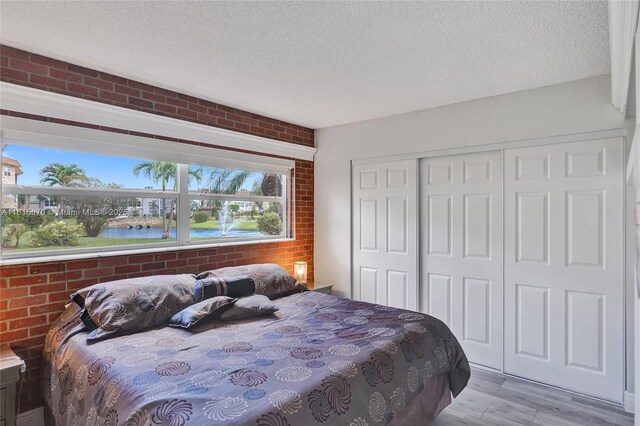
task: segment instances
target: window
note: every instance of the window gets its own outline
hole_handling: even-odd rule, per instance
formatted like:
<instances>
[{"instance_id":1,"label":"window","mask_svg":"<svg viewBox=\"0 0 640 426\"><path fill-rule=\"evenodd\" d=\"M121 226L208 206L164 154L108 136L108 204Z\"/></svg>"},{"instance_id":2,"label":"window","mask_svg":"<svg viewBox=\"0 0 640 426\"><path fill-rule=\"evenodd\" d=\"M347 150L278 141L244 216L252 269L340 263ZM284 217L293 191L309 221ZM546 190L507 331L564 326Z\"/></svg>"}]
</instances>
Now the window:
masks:
<instances>
[{"instance_id":1,"label":"window","mask_svg":"<svg viewBox=\"0 0 640 426\"><path fill-rule=\"evenodd\" d=\"M255 241L289 238L292 212L290 198L291 161L196 146L183 146L155 140L134 149L130 143L114 144L93 144L69 141L47 144L27 139L3 144L2 156L18 161L22 172L13 183L2 182L2 227L0 257L5 258L172 246L209 245L239 241ZM131 137L114 134L112 138Z\"/></svg>"},{"instance_id":2,"label":"window","mask_svg":"<svg viewBox=\"0 0 640 426\"><path fill-rule=\"evenodd\" d=\"M7 177L11 177L11 169L8 167L4 167L3 170L3 175Z\"/></svg>"}]
</instances>

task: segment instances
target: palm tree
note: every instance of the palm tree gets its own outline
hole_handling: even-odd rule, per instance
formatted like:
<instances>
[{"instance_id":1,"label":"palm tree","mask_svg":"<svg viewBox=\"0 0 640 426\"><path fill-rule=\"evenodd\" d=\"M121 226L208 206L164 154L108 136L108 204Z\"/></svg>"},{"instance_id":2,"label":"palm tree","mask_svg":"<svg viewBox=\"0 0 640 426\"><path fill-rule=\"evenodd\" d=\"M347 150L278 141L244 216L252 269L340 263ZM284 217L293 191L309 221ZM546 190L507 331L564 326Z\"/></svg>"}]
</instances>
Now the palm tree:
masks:
<instances>
[{"instance_id":1,"label":"palm tree","mask_svg":"<svg viewBox=\"0 0 640 426\"><path fill-rule=\"evenodd\" d=\"M235 194L239 191L246 180L252 172L244 170L236 170L216 168L212 168L209 173L209 176L207 180L207 188L203 189L203 192L215 194ZM221 213L223 204L221 201L215 201L214 204L216 210Z\"/></svg>"},{"instance_id":2,"label":"palm tree","mask_svg":"<svg viewBox=\"0 0 640 426\"><path fill-rule=\"evenodd\" d=\"M52 163L40 170L41 179L40 181L43 185L52 186L61 186L68 187L81 186L89 181L84 170L76 164L65 165L60 163ZM58 197L58 216L60 221L62 219L64 208L64 201L63 197Z\"/></svg>"},{"instance_id":3,"label":"palm tree","mask_svg":"<svg viewBox=\"0 0 640 426\"><path fill-rule=\"evenodd\" d=\"M170 184L173 191L177 191L177 167L175 163L159 161L149 161L139 163L132 169L135 176L142 174L157 184L160 183L162 191L165 191ZM175 199L170 201L169 221L167 223L166 212L166 198L161 200L162 205L161 210L163 225L163 230L162 239L166 239L170 238L170 228L173 221ZM189 179L194 179L199 183L202 178L202 168L193 169L189 168Z\"/></svg>"}]
</instances>

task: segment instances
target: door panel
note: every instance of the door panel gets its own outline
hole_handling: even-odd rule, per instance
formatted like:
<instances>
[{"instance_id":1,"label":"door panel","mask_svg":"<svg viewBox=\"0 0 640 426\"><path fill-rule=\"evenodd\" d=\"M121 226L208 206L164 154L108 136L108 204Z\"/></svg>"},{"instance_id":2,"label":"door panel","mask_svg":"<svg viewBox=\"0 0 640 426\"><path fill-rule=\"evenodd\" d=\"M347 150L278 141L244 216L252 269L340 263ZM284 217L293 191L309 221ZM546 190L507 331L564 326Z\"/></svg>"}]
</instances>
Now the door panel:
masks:
<instances>
[{"instance_id":1,"label":"door panel","mask_svg":"<svg viewBox=\"0 0 640 426\"><path fill-rule=\"evenodd\" d=\"M352 204L354 225L353 246L353 294L355 299L406 309L418 310L417 269L417 160L400 161L354 166L352 170L353 199Z\"/></svg>"},{"instance_id":2,"label":"door panel","mask_svg":"<svg viewBox=\"0 0 640 426\"><path fill-rule=\"evenodd\" d=\"M532 357L548 361L549 351L549 288L541 287L522 285L516 286L516 334L517 346L516 353L520 355Z\"/></svg>"},{"instance_id":3,"label":"door panel","mask_svg":"<svg viewBox=\"0 0 640 426\"><path fill-rule=\"evenodd\" d=\"M420 310L444 321L458 338L469 358L473 362L498 369L502 368L503 345L502 340L503 255L502 218L502 155L499 151L475 154L428 158L420 160L421 244L421 263Z\"/></svg>"},{"instance_id":4,"label":"door panel","mask_svg":"<svg viewBox=\"0 0 640 426\"><path fill-rule=\"evenodd\" d=\"M620 138L505 150L505 372L618 402L622 402L623 380L623 311L622 244L622 153Z\"/></svg>"}]
</instances>

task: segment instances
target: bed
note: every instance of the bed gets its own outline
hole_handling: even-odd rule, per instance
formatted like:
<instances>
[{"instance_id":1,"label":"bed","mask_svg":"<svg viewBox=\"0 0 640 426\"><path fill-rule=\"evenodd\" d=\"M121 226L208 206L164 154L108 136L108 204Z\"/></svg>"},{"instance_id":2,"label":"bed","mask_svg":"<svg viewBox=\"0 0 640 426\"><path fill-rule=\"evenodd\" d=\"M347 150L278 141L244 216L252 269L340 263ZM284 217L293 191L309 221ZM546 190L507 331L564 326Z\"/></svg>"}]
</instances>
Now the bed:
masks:
<instances>
[{"instance_id":1,"label":"bed","mask_svg":"<svg viewBox=\"0 0 640 426\"><path fill-rule=\"evenodd\" d=\"M279 311L272 315L225 322L213 321L189 330L161 326L87 345L79 308L72 304L52 326L45 343L43 380L46 418L50 425L199 425L203 424L284 425L340 424L361 426L379 424L425 424L438 414L466 385L470 376L469 364L457 340L442 321L419 313L308 291L277 299Z\"/></svg>"}]
</instances>

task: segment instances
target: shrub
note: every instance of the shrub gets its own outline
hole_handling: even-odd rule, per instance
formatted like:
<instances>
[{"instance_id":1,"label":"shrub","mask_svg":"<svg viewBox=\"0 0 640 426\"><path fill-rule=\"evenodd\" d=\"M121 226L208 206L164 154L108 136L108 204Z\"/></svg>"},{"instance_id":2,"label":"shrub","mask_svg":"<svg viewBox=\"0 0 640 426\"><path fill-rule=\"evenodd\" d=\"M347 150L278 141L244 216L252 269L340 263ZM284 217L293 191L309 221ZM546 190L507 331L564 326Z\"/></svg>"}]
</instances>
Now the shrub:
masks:
<instances>
[{"instance_id":1,"label":"shrub","mask_svg":"<svg viewBox=\"0 0 640 426\"><path fill-rule=\"evenodd\" d=\"M282 222L280 217L277 213L273 212L266 212L265 214L257 218L258 230L262 233L268 235L280 235L282 231Z\"/></svg>"},{"instance_id":2,"label":"shrub","mask_svg":"<svg viewBox=\"0 0 640 426\"><path fill-rule=\"evenodd\" d=\"M6 210L2 212L2 217L1 222L2 226L4 226L10 224L17 224L22 222L22 216L18 213L19 212Z\"/></svg>"},{"instance_id":3,"label":"shrub","mask_svg":"<svg viewBox=\"0 0 640 426\"><path fill-rule=\"evenodd\" d=\"M62 221L58 221L43 226L35 230L31 240L32 244L37 247L58 246L74 246L79 245L79 240L83 232L83 227L80 225L76 225L68 224Z\"/></svg>"},{"instance_id":4,"label":"shrub","mask_svg":"<svg viewBox=\"0 0 640 426\"><path fill-rule=\"evenodd\" d=\"M50 209L46 209L43 216L44 218L44 224L48 224L53 222L57 220L57 215Z\"/></svg>"},{"instance_id":5,"label":"shrub","mask_svg":"<svg viewBox=\"0 0 640 426\"><path fill-rule=\"evenodd\" d=\"M203 211L198 211L193 214L193 220L197 223L203 223L209 220L209 216L210 217L208 213Z\"/></svg>"},{"instance_id":6,"label":"shrub","mask_svg":"<svg viewBox=\"0 0 640 426\"><path fill-rule=\"evenodd\" d=\"M21 222L29 228L29 230L33 230L44 224L46 219L44 214L37 213L33 212L31 213L27 213L22 216Z\"/></svg>"},{"instance_id":7,"label":"shrub","mask_svg":"<svg viewBox=\"0 0 640 426\"><path fill-rule=\"evenodd\" d=\"M27 231L27 227L22 224L10 224L3 227L1 246L6 247L11 247L11 242L15 237L15 243L14 247L18 249L19 245L21 236Z\"/></svg>"}]
</instances>

